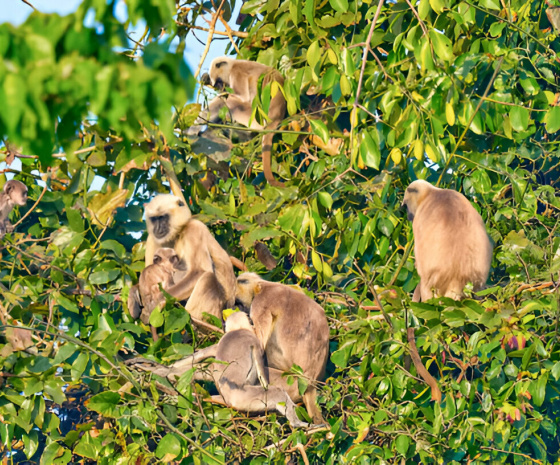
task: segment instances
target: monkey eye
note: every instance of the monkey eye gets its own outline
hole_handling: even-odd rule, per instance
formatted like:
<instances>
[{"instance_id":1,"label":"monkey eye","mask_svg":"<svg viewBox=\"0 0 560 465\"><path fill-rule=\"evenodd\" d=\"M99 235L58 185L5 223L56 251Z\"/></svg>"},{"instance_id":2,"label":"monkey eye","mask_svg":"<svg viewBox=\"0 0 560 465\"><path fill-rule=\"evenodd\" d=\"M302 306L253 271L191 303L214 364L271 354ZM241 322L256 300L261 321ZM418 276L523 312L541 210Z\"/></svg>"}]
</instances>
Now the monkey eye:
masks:
<instances>
[{"instance_id":1,"label":"monkey eye","mask_svg":"<svg viewBox=\"0 0 560 465\"><path fill-rule=\"evenodd\" d=\"M156 255L155 255L153 259L153 263L155 264L159 264L161 261L162 260L160 256Z\"/></svg>"},{"instance_id":2,"label":"monkey eye","mask_svg":"<svg viewBox=\"0 0 560 465\"><path fill-rule=\"evenodd\" d=\"M185 206L185 203L181 200L178 201L178 206L182 207Z\"/></svg>"}]
</instances>

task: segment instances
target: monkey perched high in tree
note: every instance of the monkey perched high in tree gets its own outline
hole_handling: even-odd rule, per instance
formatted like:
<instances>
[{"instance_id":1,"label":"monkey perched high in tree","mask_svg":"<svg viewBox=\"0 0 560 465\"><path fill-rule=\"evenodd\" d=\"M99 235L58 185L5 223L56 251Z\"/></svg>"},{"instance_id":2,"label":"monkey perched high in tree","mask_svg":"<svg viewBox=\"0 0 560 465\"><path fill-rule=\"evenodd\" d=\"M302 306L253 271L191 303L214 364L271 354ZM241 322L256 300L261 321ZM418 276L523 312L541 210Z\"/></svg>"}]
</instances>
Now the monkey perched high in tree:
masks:
<instances>
[{"instance_id":1,"label":"monkey perched high in tree","mask_svg":"<svg viewBox=\"0 0 560 465\"><path fill-rule=\"evenodd\" d=\"M413 222L413 228L415 244L415 265L421 280L415 290L413 300L424 301L442 295L457 300L464 296L464 287L471 282L475 291L483 288L487 280L492 258L492 247L481 216L463 195L453 190L438 188L423 180L418 180L411 183L406 190L402 205L407 207L409 220Z\"/></svg>"},{"instance_id":2,"label":"monkey perched high in tree","mask_svg":"<svg viewBox=\"0 0 560 465\"><path fill-rule=\"evenodd\" d=\"M203 75L201 79L202 84L212 86L223 93L214 98L209 104L208 109L195 121L195 125L220 122L220 110L226 106L233 121L252 129L261 130L266 127L251 119L252 111L252 102L257 95L259 78L263 76L262 84L263 88L276 81L281 88L284 83L284 79L280 73L272 68L263 64L247 60L239 60L228 57L220 57L213 60L208 74ZM266 129L276 129L284 118L286 111L286 101L280 89L278 88L270 103L267 115L269 119ZM271 165L271 155L273 139L273 133L268 133L263 136L262 143L262 152L263 170L265 177L270 184L277 187L283 187L283 183L276 180L272 174ZM225 93L226 88L231 88L233 93ZM196 125L194 130L189 132L198 132Z\"/></svg>"}]
</instances>

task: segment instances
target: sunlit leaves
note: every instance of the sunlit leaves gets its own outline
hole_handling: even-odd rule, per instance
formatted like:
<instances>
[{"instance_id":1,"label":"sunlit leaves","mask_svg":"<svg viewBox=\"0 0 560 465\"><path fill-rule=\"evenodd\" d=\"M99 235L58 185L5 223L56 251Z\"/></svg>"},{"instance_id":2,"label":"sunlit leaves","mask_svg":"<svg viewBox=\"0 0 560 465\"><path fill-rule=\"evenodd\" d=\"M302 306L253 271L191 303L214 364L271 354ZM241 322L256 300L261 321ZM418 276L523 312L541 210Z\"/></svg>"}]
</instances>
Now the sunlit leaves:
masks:
<instances>
[{"instance_id":1,"label":"sunlit leaves","mask_svg":"<svg viewBox=\"0 0 560 465\"><path fill-rule=\"evenodd\" d=\"M524 131L527 129L529 122L529 111L525 108L521 106L513 106L509 114L510 118L511 124L514 130L519 131Z\"/></svg>"}]
</instances>

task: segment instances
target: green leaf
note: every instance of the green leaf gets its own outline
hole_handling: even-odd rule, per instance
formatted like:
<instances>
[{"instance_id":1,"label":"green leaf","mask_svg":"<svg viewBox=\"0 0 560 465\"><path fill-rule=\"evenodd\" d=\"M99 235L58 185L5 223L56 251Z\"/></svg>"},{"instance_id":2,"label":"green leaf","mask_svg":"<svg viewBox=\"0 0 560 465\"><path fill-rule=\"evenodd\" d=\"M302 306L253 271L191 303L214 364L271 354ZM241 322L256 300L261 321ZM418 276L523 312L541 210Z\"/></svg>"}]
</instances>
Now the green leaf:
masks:
<instances>
[{"instance_id":1,"label":"green leaf","mask_svg":"<svg viewBox=\"0 0 560 465\"><path fill-rule=\"evenodd\" d=\"M349 10L348 9L349 3L348 5L348 0L329 0L329 2L332 8L336 11L343 13L344 13Z\"/></svg>"},{"instance_id":2,"label":"green leaf","mask_svg":"<svg viewBox=\"0 0 560 465\"><path fill-rule=\"evenodd\" d=\"M514 130L519 132L526 131L528 126L529 120L529 112L526 108L519 106L514 106L510 111L510 118L511 124Z\"/></svg>"},{"instance_id":3,"label":"green leaf","mask_svg":"<svg viewBox=\"0 0 560 465\"><path fill-rule=\"evenodd\" d=\"M329 140L330 136L329 135L329 131L326 125L322 121L315 119L311 119L309 120L313 133L319 136L325 144L327 144Z\"/></svg>"},{"instance_id":4,"label":"green leaf","mask_svg":"<svg viewBox=\"0 0 560 465\"><path fill-rule=\"evenodd\" d=\"M162 438L157 447L155 452L157 457L164 462L168 462L178 457L181 453L181 443L174 433L168 433Z\"/></svg>"},{"instance_id":5,"label":"green leaf","mask_svg":"<svg viewBox=\"0 0 560 465\"><path fill-rule=\"evenodd\" d=\"M432 29L428 32L433 45L435 53L443 60L447 62L450 62L454 60L453 47L451 41L444 35Z\"/></svg>"},{"instance_id":6,"label":"green leaf","mask_svg":"<svg viewBox=\"0 0 560 465\"><path fill-rule=\"evenodd\" d=\"M378 144L375 141L370 132L364 131L362 134L362 141L360 145L360 156L363 163L367 166L375 169L379 169L379 164L381 160L381 155Z\"/></svg>"},{"instance_id":7,"label":"green leaf","mask_svg":"<svg viewBox=\"0 0 560 465\"><path fill-rule=\"evenodd\" d=\"M333 204L333 200L331 195L328 192L324 191L319 191L317 195L318 197L319 203L325 207L326 209L331 210Z\"/></svg>"},{"instance_id":8,"label":"green leaf","mask_svg":"<svg viewBox=\"0 0 560 465\"><path fill-rule=\"evenodd\" d=\"M158 305L152 312L150 315L149 321L150 325L154 326L156 328L161 327L164 323L164 319L161 310L160 306Z\"/></svg>"},{"instance_id":9,"label":"green leaf","mask_svg":"<svg viewBox=\"0 0 560 465\"><path fill-rule=\"evenodd\" d=\"M89 409L111 418L118 418L117 413L118 411L117 406L121 400L121 396L118 392L108 391L106 392L102 392L93 396L87 401L86 400L86 405Z\"/></svg>"},{"instance_id":10,"label":"green leaf","mask_svg":"<svg viewBox=\"0 0 560 465\"><path fill-rule=\"evenodd\" d=\"M547 111L544 121L545 121L545 125L547 132L552 134L560 130L560 106L556 106L551 109Z\"/></svg>"},{"instance_id":11,"label":"green leaf","mask_svg":"<svg viewBox=\"0 0 560 465\"><path fill-rule=\"evenodd\" d=\"M406 457L407 452L410 444L410 440L409 436L403 435L399 435L396 440L395 443L396 450L402 455Z\"/></svg>"}]
</instances>

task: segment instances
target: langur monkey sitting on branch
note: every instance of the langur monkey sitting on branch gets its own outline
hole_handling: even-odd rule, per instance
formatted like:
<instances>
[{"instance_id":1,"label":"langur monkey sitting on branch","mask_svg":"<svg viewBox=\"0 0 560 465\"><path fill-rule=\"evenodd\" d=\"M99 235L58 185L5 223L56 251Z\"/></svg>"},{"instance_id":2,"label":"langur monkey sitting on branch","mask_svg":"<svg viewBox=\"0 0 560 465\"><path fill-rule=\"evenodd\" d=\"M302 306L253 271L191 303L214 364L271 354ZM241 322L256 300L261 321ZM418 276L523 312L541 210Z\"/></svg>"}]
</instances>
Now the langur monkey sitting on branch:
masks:
<instances>
[{"instance_id":1,"label":"langur monkey sitting on branch","mask_svg":"<svg viewBox=\"0 0 560 465\"><path fill-rule=\"evenodd\" d=\"M210 358L215 358L216 362L210 364L207 371L197 370L194 375L195 379L215 382L220 395L211 397L213 401L223 403L237 410L252 413L275 410L286 417L293 427L304 427L309 425L296 416L295 405L286 391L278 387L268 384L267 371L264 360L264 352L247 315L242 312L235 312L225 320L225 335L220 339L219 343L201 350L169 367L159 365L143 359L131 359L128 364L167 378L171 381L204 360Z\"/></svg>"},{"instance_id":2,"label":"langur monkey sitting on branch","mask_svg":"<svg viewBox=\"0 0 560 465\"><path fill-rule=\"evenodd\" d=\"M256 130L268 129L273 130L277 128L285 117L286 109L286 102L281 89L284 83L284 79L278 71L261 63L247 60L239 60L228 57L220 57L213 60L208 74L204 74L201 79L202 84L211 86L222 92L210 102L205 113L195 121L195 125L220 122L220 110L226 106L232 120L237 123ZM270 84L272 94L276 92L270 102L268 113L269 122L266 127L258 123L255 119L251 119L252 111L252 103L258 92L258 83L261 76L264 76L262 82L263 88ZM271 168L271 154L273 139L273 133L266 133L262 139L262 155L263 169L266 180L275 187L284 187L283 183L274 178ZM225 92L226 87L232 89L233 93ZM278 83L276 89L272 82Z\"/></svg>"},{"instance_id":3,"label":"langur monkey sitting on branch","mask_svg":"<svg viewBox=\"0 0 560 465\"><path fill-rule=\"evenodd\" d=\"M458 300L464 296L464 287L471 282L475 291L482 289L487 281L492 258L492 247L481 216L463 195L453 190L438 188L423 180L416 180L409 185L404 196L403 205L408 209L408 219L412 222L415 244L415 263L420 279L413 296L413 301L425 301L438 296L443 296Z\"/></svg>"},{"instance_id":4,"label":"langur monkey sitting on branch","mask_svg":"<svg viewBox=\"0 0 560 465\"><path fill-rule=\"evenodd\" d=\"M316 398L316 381L324 379L329 353L329 327L325 313L322 307L302 292L287 285L266 281L254 273L242 273L237 280L236 303L248 312L255 328L255 332L265 351L269 369L281 372L289 371L294 364L299 365L310 383L302 397L309 415L315 424L324 423Z\"/></svg>"},{"instance_id":5,"label":"langur monkey sitting on branch","mask_svg":"<svg viewBox=\"0 0 560 465\"><path fill-rule=\"evenodd\" d=\"M173 248L184 268L174 273L172 285L165 291L179 300L187 300L185 308L196 319L202 320L205 312L222 320L222 309L233 307L235 301L236 279L229 256L202 222L193 218L190 210L182 199L170 194L160 194L144 207L148 233L146 244L145 264L149 267L154 261L155 251L162 247Z\"/></svg>"},{"instance_id":6,"label":"langur monkey sitting on branch","mask_svg":"<svg viewBox=\"0 0 560 465\"><path fill-rule=\"evenodd\" d=\"M26 204L28 190L25 184L17 180L8 180L3 187L3 192L0 193L0 239L7 233L13 232L14 227L8 218L9 215L15 205L22 206Z\"/></svg>"},{"instance_id":7,"label":"langur monkey sitting on branch","mask_svg":"<svg viewBox=\"0 0 560 465\"><path fill-rule=\"evenodd\" d=\"M155 253L153 259L153 263L145 268L142 272L139 279L139 283L131 288L128 300L128 308L131 315L135 319L140 318L143 323L148 325L151 314L156 307L165 301L161 288L166 291L174 282L173 276L176 271L185 271L185 267L181 260L172 248L160 248ZM151 325L151 331L154 341L158 340L157 329Z\"/></svg>"}]
</instances>

